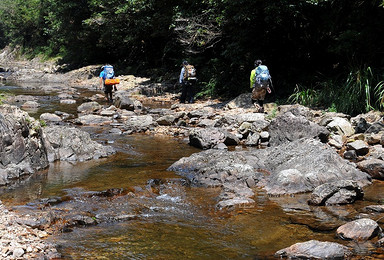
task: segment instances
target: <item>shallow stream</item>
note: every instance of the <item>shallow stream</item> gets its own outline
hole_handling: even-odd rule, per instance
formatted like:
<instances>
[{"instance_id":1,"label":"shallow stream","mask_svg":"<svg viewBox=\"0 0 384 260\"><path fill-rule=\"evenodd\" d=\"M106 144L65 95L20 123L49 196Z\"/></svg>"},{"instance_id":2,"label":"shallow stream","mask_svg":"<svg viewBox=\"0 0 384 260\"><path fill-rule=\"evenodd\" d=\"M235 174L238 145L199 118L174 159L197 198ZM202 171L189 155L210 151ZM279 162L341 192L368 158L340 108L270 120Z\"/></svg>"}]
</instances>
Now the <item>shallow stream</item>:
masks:
<instances>
[{"instance_id":1,"label":"shallow stream","mask_svg":"<svg viewBox=\"0 0 384 260\"><path fill-rule=\"evenodd\" d=\"M162 185L154 196L136 197L134 203L137 208L136 217L129 220L75 228L70 232L53 235L48 239L60 245L59 249L65 259L272 259L276 251L296 243L314 239L324 241L334 241L347 245L348 243L335 237L335 228L341 220L343 212L348 211L347 216L366 205L384 201L384 186L381 181L365 189L366 195L365 200L348 207L336 208L318 207L315 214L307 204L308 194L278 198L268 196L261 190L256 190L254 199L256 203L253 207L227 211L216 211L215 206L220 190L183 186L179 176L166 170L172 163L199 150L189 146L184 140L167 137L157 137L139 134L127 136L109 134L108 129L84 127L94 139L102 143L114 146L118 152L110 158L73 164L62 162L53 163L49 168L14 185L0 189L0 200L9 207L26 204L38 199L64 195L69 192L84 191L101 191L112 188L146 189L150 180L162 180ZM57 94L11 86L1 86L0 90L17 95L36 95L43 106L30 114L37 117L44 112L53 112L57 110L74 114L77 106L59 105ZM85 95L92 95L95 91L79 90L81 94L78 101ZM368 245L360 250L370 250ZM108 202L104 211L108 213ZM122 201L121 208L127 207Z\"/></svg>"}]
</instances>

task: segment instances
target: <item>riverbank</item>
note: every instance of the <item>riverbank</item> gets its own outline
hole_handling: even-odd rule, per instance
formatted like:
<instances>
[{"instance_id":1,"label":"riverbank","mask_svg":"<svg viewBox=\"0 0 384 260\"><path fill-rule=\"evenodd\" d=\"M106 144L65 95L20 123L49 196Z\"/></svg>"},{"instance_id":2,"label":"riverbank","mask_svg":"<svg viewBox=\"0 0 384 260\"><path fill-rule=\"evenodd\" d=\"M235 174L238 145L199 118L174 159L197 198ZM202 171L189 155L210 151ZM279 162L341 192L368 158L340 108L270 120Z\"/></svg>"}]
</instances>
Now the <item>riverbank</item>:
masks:
<instances>
[{"instance_id":1,"label":"riverbank","mask_svg":"<svg viewBox=\"0 0 384 260\"><path fill-rule=\"evenodd\" d=\"M0 201L0 243L1 247L0 256L1 259L56 259L60 258L60 254L57 252L56 245L49 243L44 240L48 236L47 232L34 228L28 227L17 215L5 208L5 207Z\"/></svg>"},{"instance_id":2,"label":"riverbank","mask_svg":"<svg viewBox=\"0 0 384 260\"><path fill-rule=\"evenodd\" d=\"M376 111L354 117L342 114L315 110L297 105L278 106L274 104L266 104L266 113L256 113L250 101L250 94L246 93L230 101L209 100L199 101L194 104L179 104L177 100L178 93L172 84L155 84L146 79L136 78L132 76L121 76L122 82L115 94L115 101L113 105L106 103L102 95L95 95L81 101L77 106L77 116L68 117L62 113L41 114L40 119L50 125L59 125L50 132L55 133L65 124L100 128L108 126L110 133L127 136L139 133L150 135L162 135L182 139L203 151L181 159L173 164L168 170L174 171L186 180L185 185L221 189L214 209L222 211L230 211L255 205L255 190L260 189L272 197L282 197L281 201L276 198L277 204L286 211L295 211L299 209L311 215L310 221L293 216L294 222L307 226L312 229L333 230L352 220L367 217L378 220L378 224L370 223L372 230L367 239L374 250L380 250L382 243L378 240L383 236L380 228L382 212L373 211L366 207L379 208L381 197L377 205L366 205L377 201L371 197L356 209L348 206L364 198L364 189L371 184L372 178L382 182L383 176L382 171L384 163L383 140L384 126L381 112ZM95 89L98 81L97 74L98 66L92 66L65 74L54 74L56 81L67 84L67 88L60 90L58 99L68 101L74 98L75 88ZM83 223L86 218L91 223L104 220L96 210L76 218L73 222ZM312 193L310 203L301 201L284 202L284 195L294 199L295 195L301 193ZM335 255L350 255L352 249L335 245ZM129 200L135 193L124 192L112 195ZM137 216L116 212L116 219L131 219ZM52 82L52 73L45 73L51 76L43 76L49 86ZM332 206L332 210L322 212L321 216L317 215L318 210L322 210ZM318 248L325 245L313 242L308 246ZM282 256L291 254L291 249L278 253ZM28 82L28 77L24 78L20 73L19 82ZM343 215L333 214L334 206Z\"/></svg>"}]
</instances>

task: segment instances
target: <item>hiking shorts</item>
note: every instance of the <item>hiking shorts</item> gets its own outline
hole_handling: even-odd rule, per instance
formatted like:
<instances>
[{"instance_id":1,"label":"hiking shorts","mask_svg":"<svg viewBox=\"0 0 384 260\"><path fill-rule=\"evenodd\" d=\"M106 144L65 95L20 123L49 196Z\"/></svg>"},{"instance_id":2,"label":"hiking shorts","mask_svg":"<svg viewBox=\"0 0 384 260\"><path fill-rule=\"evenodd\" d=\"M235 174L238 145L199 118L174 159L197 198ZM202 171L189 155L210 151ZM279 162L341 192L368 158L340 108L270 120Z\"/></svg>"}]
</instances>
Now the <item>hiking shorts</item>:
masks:
<instances>
[{"instance_id":1,"label":"hiking shorts","mask_svg":"<svg viewBox=\"0 0 384 260\"><path fill-rule=\"evenodd\" d=\"M267 89L263 87L257 87L257 86L252 89L252 100L264 100L266 95Z\"/></svg>"}]
</instances>

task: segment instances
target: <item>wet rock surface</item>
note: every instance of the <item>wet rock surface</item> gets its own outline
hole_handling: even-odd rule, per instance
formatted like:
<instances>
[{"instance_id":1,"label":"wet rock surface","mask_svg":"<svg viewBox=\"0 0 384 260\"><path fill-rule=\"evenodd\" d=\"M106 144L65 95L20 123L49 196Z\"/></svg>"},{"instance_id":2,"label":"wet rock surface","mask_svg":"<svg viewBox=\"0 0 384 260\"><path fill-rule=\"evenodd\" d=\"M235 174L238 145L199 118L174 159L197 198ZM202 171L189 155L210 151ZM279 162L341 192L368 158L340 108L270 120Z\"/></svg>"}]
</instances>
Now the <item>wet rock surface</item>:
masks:
<instances>
[{"instance_id":1,"label":"wet rock surface","mask_svg":"<svg viewBox=\"0 0 384 260\"><path fill-rule=\"evenodd\" d=\"M315 188L311 196L309 203L313 205L336 205L353 203L355 200L362 199L364 195L362 188L354 181L346 180L336 181L337 182L326 183Z\"/></svg>"},{"instance_id":2,"label":"wet rock surface","mask_svg":"<svg viewBox=\"0 0 384 260\"><path fill-rule=\"evenodd\" d=\"M370 184L370 177L366 173L362 172L349 162L343 159L333 150L318 141L311 139L302 139L283 144L277 147L235 152L210 150L195 154L188 158L183 158L168 168L189 179L195 184L209 187L212 186L221 186L228 183L236 185L238 181L243 182L251 178L256 182L258 186L262 187L270 194L278 195L289 194L312 191L318 186L325 183L343 180L354 180L358 183L364 186Z\"/></svg>"},{"instance_id":3,"label":"wet rock surface","mask_svg":"<svg viewBox=\"0 0 384 260\"><path fill-rule=\"evenodd\" d=\"M382 235L382 231L378 224L374 220L367 218L364 218L349 222L341 226L337 229L337 235L343 239L349 240L360 241L368 240L373 238L379 235Z\"/></svg>"},{"instance_id":4,"label":"wet rock surface","mask_svg":"<svg viewBox=\"0 0 384 260\"><path fill-rule=\"evenodd\" d=\"M292 259L345 259L352 254L348 248L344 246L337 243L327 242L323 242L315 240L295 244L287 248L278 251L275 255L277 257Z\"/></svg>"}]
</instances>

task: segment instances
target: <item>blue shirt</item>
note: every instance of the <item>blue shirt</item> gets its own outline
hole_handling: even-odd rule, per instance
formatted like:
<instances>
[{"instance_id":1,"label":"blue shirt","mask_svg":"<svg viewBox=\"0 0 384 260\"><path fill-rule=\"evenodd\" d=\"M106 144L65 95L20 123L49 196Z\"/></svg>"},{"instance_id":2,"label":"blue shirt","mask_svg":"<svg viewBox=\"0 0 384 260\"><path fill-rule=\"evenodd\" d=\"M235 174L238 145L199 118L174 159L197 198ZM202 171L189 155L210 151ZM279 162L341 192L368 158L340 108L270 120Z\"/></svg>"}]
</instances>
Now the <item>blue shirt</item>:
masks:
<instances>
[{"instance_id":1,"label":"blue shirt","mask_svg":"<svg viewBox=\"0 0 384 260\"><path fill-rule=\"evenodd\" d=\"M104 70L102 70L99 76L99 77L104 79L104 81L106 76Z\"/></svg>"},{"instance_id":2,"label":"blue shirt","mask_svg":"<svg viewBox=\"0 0 384 260\"><path fill-rule=\"evenodd\" d=\"M183 83L184 79L184 76L185 68L184 66L181 70L180 77L179 78L179 82L180 84Z\"/></svg>"}]
</instances>

